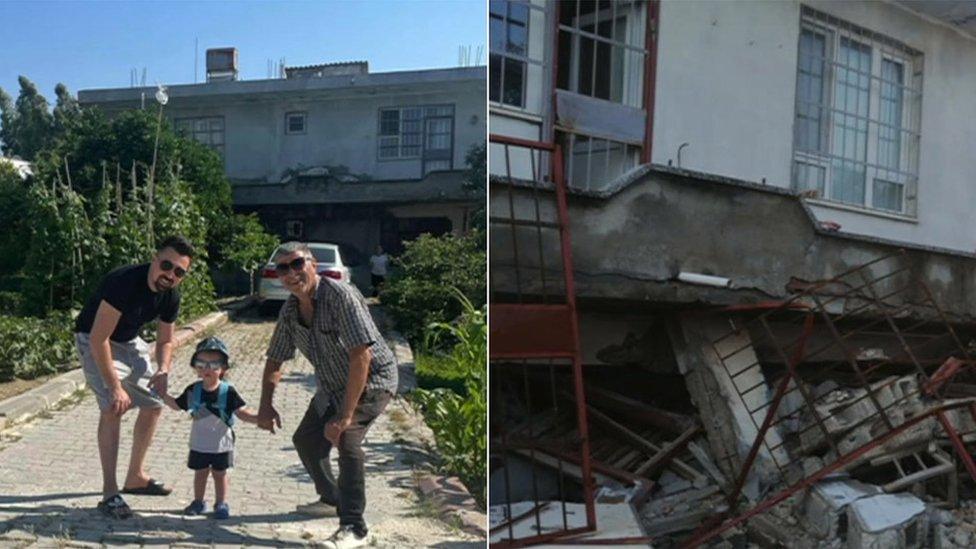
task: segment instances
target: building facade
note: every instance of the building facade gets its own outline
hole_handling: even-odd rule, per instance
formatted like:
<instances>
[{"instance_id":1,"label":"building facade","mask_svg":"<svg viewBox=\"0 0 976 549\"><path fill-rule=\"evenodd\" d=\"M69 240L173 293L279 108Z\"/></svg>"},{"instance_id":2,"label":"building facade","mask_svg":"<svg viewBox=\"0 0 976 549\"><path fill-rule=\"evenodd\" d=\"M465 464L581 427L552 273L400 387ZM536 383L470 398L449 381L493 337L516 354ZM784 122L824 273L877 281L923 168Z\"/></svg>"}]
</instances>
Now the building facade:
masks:
<instances>
[{"instance_id":1,"label":"building facade","mask_svg":"<svg viewBox=\"0 0 976 549\"><path fill-rule=\"evenodd\" d=\"M976 134L967 114L976 108L976 101L958 91L972 88L976 74L966 69L976 61L976 32L957 13L966 3L886 2L614 2L597 4L593 2L491 2L491 132L564 144L567 176L574 188L599 191L614 187L630 171L647 162L801 192L816 219L839 224L844 232L966 252L976 251L976 233L958 230L976 199L976 189L968 183L976 161L967 151ZM498 174L504 168L496 162L491 169Z\"/></svg>"},{"instance_id":2,"label":"building facade","mask_svg":"<svg viewBox=\"0 0 976 549\"><path fill-rule=\"evenodd\" d=\"M231 51L225 68L208 67L208 83L169 86L164 114L178 132L209 146L220 153L232 185L235 210L258 213L267 227L283 238L340 243L357 282L369 284L366 261L377 244L396 254L404 242L426 231L436 234L465 232L484 197L465 188L466 155L471 148L483 144L486 130L485 67L370 73L365 62L343 63L285 68L280 79L237 81L236 52ZM85 105L97 105L110 114L123 109L156 108L152 88L123 88L79 91L79 101Z\"/></svg>"},{"instance_id":3,"label":"building facade","mask_svg":"<svg viewBox=\"0 0 976 549\"><path fill-rule=\"evenodd\" d=\"M791 546L861 540L863 525L841 505L829 514L828 535L810 520L825 513L783 503L841 468L858 482L884 484L886 492L906 489L859 460L901 430L921 405L947 402L916 387L947 378L945 363L969 360L976 329L976 233L966 227L976 205L972 148L976 135L967 115L976 108L972 82L976 75L976 9L971 2L691 1L496 0L490 2L489 123L490 298L491 318L490 504L495 515L512 519L492 526L492 542L504 548L594 534L586 542L700 545L738 525L759 545ZM924 546L929 526L905 519L881 527L891 547ZM628 486L638 528L607 517L607 492ZM948 447L956 432L972 437L969 420L943 418L944 431L924 431L923 439ZM871 455L889 458L917 441L901 440ZM680 486L683 481L721 493L714 500ZM907 387L896 399L879 394L900 383ZM923 501L905 492L898 497L921 509ZM694 502L677 512L670 506L685 497ZM968 451L956 444L956 457L968 465ZM711 523L710 516L727 513L733 519ZM808 430L824 434L811 444Z\"/></svg>"}]
</instances>

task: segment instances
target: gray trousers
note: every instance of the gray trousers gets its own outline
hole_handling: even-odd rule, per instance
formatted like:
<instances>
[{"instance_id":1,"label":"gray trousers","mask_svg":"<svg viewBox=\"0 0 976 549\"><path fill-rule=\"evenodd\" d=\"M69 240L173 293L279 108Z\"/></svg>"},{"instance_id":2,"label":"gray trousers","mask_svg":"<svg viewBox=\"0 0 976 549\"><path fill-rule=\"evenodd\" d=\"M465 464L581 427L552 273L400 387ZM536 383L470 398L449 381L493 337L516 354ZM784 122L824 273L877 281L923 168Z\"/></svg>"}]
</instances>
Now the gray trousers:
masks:
<instances>
[{"instance_id":1,"label":"gray trousers","mask_svg":"<svg viewBox=\"0 0 976 549\"><path fill-rule=\"evenodd\" d=\"M315 484L316 491L322 500L330 504L336 505L341 525L352 525L362 534L367 530L363 515L366 507L364 453L361 446L366 433L373 422L385 409L391 398L391 394L383 390L365 390L354 412L351 425L341 436L338 447L339 479L334 478L329 457L333 446L324 436L325 425L335 418L339 410L334 400L323 412L314 400L310 404L292 439L303 465Z\"/></svg>"}]
</instances>

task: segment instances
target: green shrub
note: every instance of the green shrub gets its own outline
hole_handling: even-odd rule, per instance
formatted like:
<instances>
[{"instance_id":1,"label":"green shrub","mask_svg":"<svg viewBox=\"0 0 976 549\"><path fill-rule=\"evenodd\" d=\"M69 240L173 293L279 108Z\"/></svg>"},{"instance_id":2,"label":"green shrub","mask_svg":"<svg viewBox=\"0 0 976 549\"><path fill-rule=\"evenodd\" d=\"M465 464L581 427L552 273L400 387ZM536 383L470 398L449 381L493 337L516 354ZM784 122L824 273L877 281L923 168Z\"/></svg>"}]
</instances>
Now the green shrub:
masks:
<instances>
[{"instance_id":1,"label":"green shrub","mask_svg":"<svg viewBox=\"0 0 976 549\"><path fill-rule=\"evenodd\" d=\"M395 270L380 297L392 315L398 329L408 338L416 349L424 343L425 328L433 323L452 322L462 311L461 303L452 295L451 288L456 288L478 308L485 303L485 282L486 254L479 244L482 239L481 233L475 232L462 238L449 235L438 237L425 234L413 241L405 243L405 252L394 260Z\"/></svg>"},{"instance_id":2,"label":"green shrub","mask_svg":"<svg viewBox=\"0 0 976 549\"><path fill-rule=\"evenodd\" d=\"M446 471L457 475L480 502L484 504L484 489L486 481L487 417L486 373L487 347L487 323L485 307L477 308L461 292L453 289L462 312L454 323L433 323L428 327L430 338L435 340L447 334L456 342L448 356L437 367L442 371L458 372L464 374L464 394L445 388L415 390L411 395L412 401L420 407L427 423L434 433L436 446Z\"/></svg>"},{"instance_id":3,"label":"green shrub","mask_svg":"<svg viewBox=\"0 0 976 549\"><path fill-rule=\"evenodd\" d=\"M8 381L13 378L29 379L68 370L75 365L75 357L72 331L73 327L69 313L56 313L45 319L29 317L0 316L0 381Z\"/></svg>"},{"instance_id":4,"label":"green shrub","mask_svg":"<svg viewBox=\"0 0 976 549\"><path fill-rule=\"evenodd\" d=\"M0 315L11 315L15 314L22 309L22 297L18 292L4 291L0 290Z\"/></svg>"}]
</instances>

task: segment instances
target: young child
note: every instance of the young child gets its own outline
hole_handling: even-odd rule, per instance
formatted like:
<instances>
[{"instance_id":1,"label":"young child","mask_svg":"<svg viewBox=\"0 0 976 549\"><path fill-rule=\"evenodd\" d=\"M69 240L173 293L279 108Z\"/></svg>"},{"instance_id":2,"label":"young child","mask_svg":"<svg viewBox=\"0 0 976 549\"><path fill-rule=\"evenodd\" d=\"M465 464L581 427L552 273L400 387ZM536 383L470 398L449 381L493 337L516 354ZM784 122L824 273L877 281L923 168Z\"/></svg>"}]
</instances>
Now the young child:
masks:
<instances>
[{"instance_id":1,"label":"young child","mask_svg":"<svg viewBox=\"0 0 976 549\"><path fill-rule=\"evenodd\" d=\"M226 345L217 337L208 337L199 343L191 359L191 364L200 379L188 386L179 397L175 398L168 394L163 395L164 402L173 409L189 411L193 419L191 430L188 468L195 470L194 485L194 501L183 510L186 515L201 515L207 510L204 500L208 475L212 474L215 487L214 519L229 519L230 512L227 500L228 483L227 470L233 466L234 433L232 428L235 416L245 422L257 424L257 415L244 407L245 403L233 386L222 380L229 366L229 355Z\"/></svg>"}]
</instances>

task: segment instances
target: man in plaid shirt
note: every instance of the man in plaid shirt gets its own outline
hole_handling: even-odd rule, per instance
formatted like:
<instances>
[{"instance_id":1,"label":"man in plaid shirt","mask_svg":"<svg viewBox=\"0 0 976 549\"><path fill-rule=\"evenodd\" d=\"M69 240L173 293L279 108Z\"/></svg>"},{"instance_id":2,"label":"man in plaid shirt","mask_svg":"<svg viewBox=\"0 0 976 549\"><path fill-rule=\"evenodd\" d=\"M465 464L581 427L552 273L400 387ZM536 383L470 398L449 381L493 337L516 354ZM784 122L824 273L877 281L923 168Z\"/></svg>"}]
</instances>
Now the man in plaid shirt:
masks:
<instances>
[{"instance_id":1,"label":"man in plaid shirt","mask_svg":"<svg viewBox=\"0 0 976 549\"><path fill-rule=\"evenodd\" d=\"M367 529L363 515L366 504L362 442L370 425L383 411L397 389L397 370L395 357L376 328L362 294L353 285L317 275L316 262L306 244L294 242L281 245L274 259L277 273L286 289L292 294L282 307L267 353L258 418L258 426L272 432L282 424L273 404L273 393L281 378L281 364L294 357L296 348L313 364L317 385L317 391L293 437L296 449L315 486L320 500L299 507L298 512L320 516L339 516L341 526L326 543L326 547L337 548L357 547L367 544ZM334 445L339 451L339 476L337 482L330 469L329 454Z\"/></svg>"}]
</instances>

